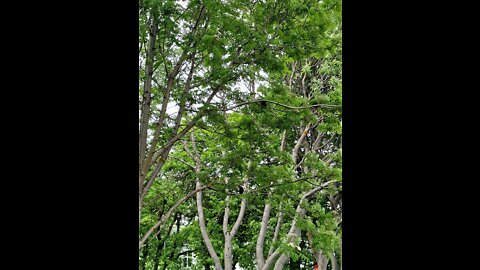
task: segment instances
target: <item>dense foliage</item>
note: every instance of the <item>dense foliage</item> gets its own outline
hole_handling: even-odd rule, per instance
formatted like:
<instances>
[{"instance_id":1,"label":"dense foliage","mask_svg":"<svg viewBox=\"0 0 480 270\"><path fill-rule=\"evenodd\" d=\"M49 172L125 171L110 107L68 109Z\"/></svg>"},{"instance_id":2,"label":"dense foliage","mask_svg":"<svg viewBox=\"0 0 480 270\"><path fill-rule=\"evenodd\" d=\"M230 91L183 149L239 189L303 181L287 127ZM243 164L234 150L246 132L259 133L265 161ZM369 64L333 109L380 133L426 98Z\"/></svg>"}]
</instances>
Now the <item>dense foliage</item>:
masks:
<instances>
[{"instance_id":1,"label":"dense foliage","mask_svg":"<svg viewBox=\"0 0 480 270\"><path fill-rule=\"evenodd\" d=\"M342 163L342 115L341 0L194 0L188 1L140 0L139 66L140 70L139 109L139 268L147 270L170 269L263 269L313 269L317 263L319 269L341 269Z\"/></svg>"}]
</instances>

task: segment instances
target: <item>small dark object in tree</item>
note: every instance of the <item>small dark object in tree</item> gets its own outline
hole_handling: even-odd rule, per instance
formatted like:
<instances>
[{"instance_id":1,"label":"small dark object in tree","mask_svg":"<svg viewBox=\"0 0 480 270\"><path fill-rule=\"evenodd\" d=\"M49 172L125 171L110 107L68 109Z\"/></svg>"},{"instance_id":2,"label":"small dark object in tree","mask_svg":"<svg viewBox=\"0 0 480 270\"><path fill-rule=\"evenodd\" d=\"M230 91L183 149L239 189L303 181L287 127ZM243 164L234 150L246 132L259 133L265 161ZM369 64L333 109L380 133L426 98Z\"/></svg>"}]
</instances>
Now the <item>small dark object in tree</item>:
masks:
<instances>
[{"instance_id":1,"label":"small dark object in tree","mask_svg":"<svg viewBox=\"0 0 480 270\"><path fill-rule=\"evenodd\" d=\"M266 107L267 106L267 102L265 101L260 101L261 108L262 107Z\"/></svg>"},{"instance_id":2,"label":"small dark object in tree","mask_svg":"<svg viewBox=\"0 0 480 270\"><path fill-rule=\"evenodd\" d=\"M239 186L238 191L239 194L243 194L244 190L245 189L241 186Z\"/></svg>"}]
</instances>

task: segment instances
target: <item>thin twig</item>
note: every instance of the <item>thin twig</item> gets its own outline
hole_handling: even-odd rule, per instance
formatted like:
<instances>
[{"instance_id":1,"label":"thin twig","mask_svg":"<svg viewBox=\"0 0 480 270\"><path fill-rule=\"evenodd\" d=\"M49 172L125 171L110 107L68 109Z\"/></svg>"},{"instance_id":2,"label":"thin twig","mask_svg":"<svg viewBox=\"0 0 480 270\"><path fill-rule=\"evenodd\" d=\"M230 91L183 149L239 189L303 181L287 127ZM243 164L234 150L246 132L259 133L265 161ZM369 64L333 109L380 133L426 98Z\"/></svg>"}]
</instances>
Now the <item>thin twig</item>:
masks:
<instances>
[{"instance_id":1,"label":"thin twig","mask_svg":"<svg viewBox=\"0 0 480 270\"><path fill-rule=\"evenodd\" d=\"M170 157L175 159L187 165L193 169L195 169L195 167L184 160L178 157L172 156L170 154Z\"/></svg>"}]
</instances>

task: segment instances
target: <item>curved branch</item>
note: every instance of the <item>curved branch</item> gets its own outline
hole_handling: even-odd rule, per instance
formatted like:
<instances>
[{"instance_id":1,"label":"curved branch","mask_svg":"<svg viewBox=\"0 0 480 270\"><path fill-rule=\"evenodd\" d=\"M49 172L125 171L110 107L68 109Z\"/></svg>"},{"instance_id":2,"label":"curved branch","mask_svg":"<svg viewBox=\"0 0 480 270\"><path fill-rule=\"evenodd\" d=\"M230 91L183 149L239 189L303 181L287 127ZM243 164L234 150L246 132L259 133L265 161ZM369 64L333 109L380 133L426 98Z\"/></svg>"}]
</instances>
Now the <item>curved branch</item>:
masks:
<instances>
[{"instance_id":1,"label":"curved branch","mask_svg":"<svg viewBox=\"0 0 480 270\"><path fill-rule=\"evenodd\" d=\"M233 238L237 232L240 225L243 219L245 212L246 208L246 204L247 204L245 200L243 199L242 198L241 204L240 211L238 215L237 219L230 232L230 236Z\"/></svg>"},{"instance_id":2,"label":"curved branch","mask_svg":"<svg viewBox=\"0 0 480 270\"><path fill-rule=\"evenodd\" d=\"M295 165L297 162L298 153L300 149L300 148L308 133L310 129L311 124L308 124L305 128L297 142L292 152L292 159Z\"/></svg>"},{"instance_id":3,"label":"curved branch","mask_svg":"<svg viewBox=\"0 0 480 270\"><path fill-rule=\"evenodd\" d=\"M268 226L268 222L271 210L271 204L267 203L264 208L261 224L260 231L257 239L256 246L256 259L257 269L261 269L265 263L265 260L263 252L264 245L264 241L265 239Z\"/></svg>"},{"instance_id":4,"label":"curved branch","mask_svg":"<svg viewBox=\"0 0 480 270\"><path fill-rule=\"evenodd\" d=\"M257 100L253 100L240 103L225 109L220 109L218 110L225 111L229 111L242 106L255 103L269 103L289 109L297 110L302 109L314 108L318 107L329 108L337 108L342 107L342 105L322 104L313 104L315 105L296 107L287 105L279 103L274 101L264 99L261 99Z\"/></svg>"},{"instance_id":5,"label":"curved branch","mask_svg":"<svg viewBox=\"0 0 480 270\"><path fill-rule=\"evenodd\" d=\"M297 221L299 217L302 218L305 214L305 209L302 207L303 203L318 192L325 188L332 183L337 182L337 180L332 180L324 183L316 188L313 189L304 194L300 200L297 206L296 213L296 217L293 219L291 227L289 231L289 236L286 243L293 243L295 238L299 237L301 233L301 229L297 225ZM281 270L288 261L289 257L289 254L282 254L275 264L274 270ZM268 267L266 262L262 270L269 269L270 265ZM279 248L271 255L276 253L280 253Z\"/></svg>"},{"instance_id":6,"label":"curved branch","mask_svg":"<svg viewBox=\"0 0 480 270\"><path fill-rule=\"evenodd\" d=\"M154 230L163 225L166 221L173 213L176 208L192 196L198 192L202 191L204 189L209 187L208 185L206 186L199 186L194 190L190 192L181 199L177 201L161 219L160 221L150 228L147 232L142 238L139 243L139 248L143 248L142 247L147 239L153 232Z\"/></svg>"},{"instance_id":7,"label":"curved branch","mask_svg":"<svg viewBox=\"0 0 480 270\"><path fill-rule=\"evenodd\" d=\"M212 258L216 270L223 270L220 260L212 244L208 235L204 217L202 199L202 192L198 192L197 195L197 207L199 224L202 237L209 253L211 258ZM197 186L201 185L199 184L201 183L197 182Z\"/></svg>"},{"instance_id":8,"label":"curved branch","mask_svg":"<svg viewBox=\"0 0 480 270\"><path fill-rule=\"evenodd\" d=\"M174 156L170 156L170 157L179 161L190 167L195 170L195 166L194 166L190 164L184 160L178 157Z\"/></svg>"},{"instance_id":9,"label":"curved branch","mask_svg":"<svg viewBox=\"0 0 480 270\"><path fill-rule=\"evenodd\" d=\"M278 217L276 226L270 248L268 254L267 258L268 257L273 253L274 249L274 245L276 242L278 238L278 236L282 223L283 217L283 213L281 209L280 210L278 213Z\"/></svg>"},{"instance_id":10,"label":"curved branch","mask_svg":"<svg viewBox=\"0 0 480 270\"><path fill-rule=\"evenodd\" d=\"M281 253L278 248L276 251L271 254L265 262L265 263L261 270L266 270L270 269L270 268L273 263L278 257Z\"/></svg>"}]
</instances>

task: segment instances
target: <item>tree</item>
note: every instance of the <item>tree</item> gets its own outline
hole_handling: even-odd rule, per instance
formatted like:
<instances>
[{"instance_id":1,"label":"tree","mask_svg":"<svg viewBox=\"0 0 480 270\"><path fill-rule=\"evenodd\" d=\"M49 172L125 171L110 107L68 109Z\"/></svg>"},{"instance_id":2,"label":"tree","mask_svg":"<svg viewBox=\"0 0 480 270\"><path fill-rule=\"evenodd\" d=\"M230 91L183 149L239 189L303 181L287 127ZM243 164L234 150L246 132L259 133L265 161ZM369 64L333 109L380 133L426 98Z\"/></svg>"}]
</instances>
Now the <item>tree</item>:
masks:
<instances>
[{"instance_id":1,"label":"tree","mask_svg":"<svg viewBox=\"0 0 480 270\"><path fill-rule=\"evenodd\" d=\"M186 254L193 254L197 260L191 267L231 269L238 263L246 269L266 269L274 265L275 269L283 269L291 256L335 262L339 261L338 243L326 236L337 226L325 226L325 219L336 220L341 216L329 216L328 212L340 212L338 190L342 187L328 184L341 182L341 51L336 50L341 40L340 2L303 0L269 1L249 1L243 0L167 1L140 1L140 32L139 175L140 268L145 269L178 269L180 258ZM308 254L298 253L299 244L311 250ZM248 82L247 90L238 87L241 82ZM272 211L276 211L278 219L269 217ZM321 202L325 205L319 208L311 206ZM270 247L267 255L265 245ZM302 230L309 236L301 235Z\"/></svg>"}]
</instances>

